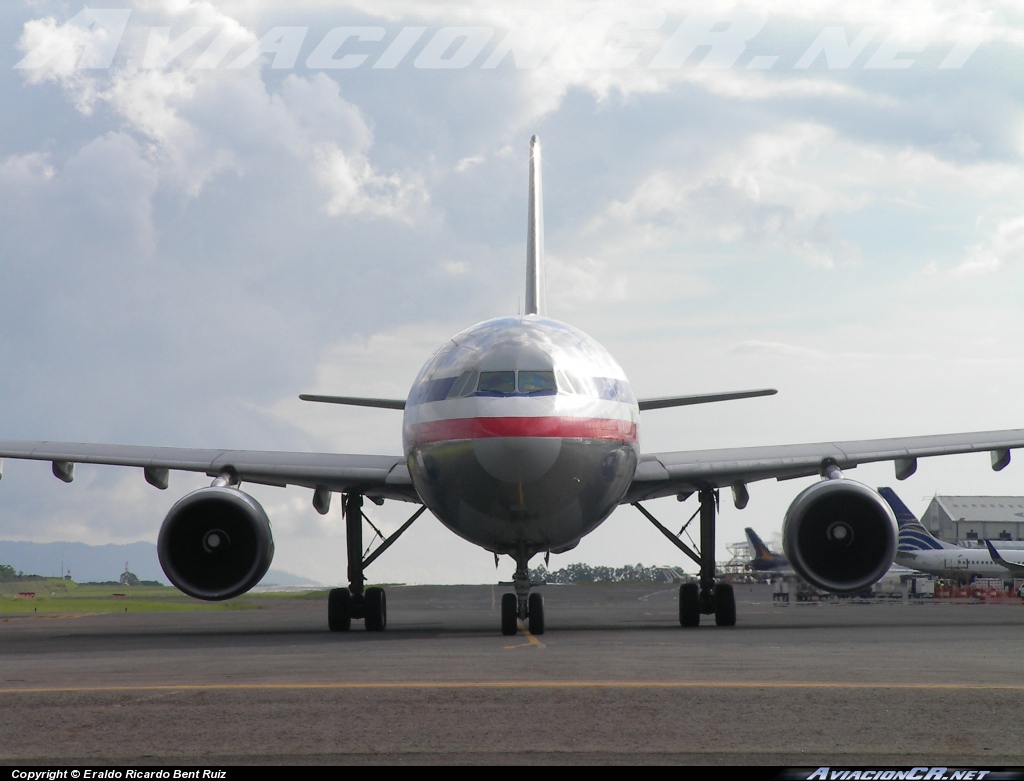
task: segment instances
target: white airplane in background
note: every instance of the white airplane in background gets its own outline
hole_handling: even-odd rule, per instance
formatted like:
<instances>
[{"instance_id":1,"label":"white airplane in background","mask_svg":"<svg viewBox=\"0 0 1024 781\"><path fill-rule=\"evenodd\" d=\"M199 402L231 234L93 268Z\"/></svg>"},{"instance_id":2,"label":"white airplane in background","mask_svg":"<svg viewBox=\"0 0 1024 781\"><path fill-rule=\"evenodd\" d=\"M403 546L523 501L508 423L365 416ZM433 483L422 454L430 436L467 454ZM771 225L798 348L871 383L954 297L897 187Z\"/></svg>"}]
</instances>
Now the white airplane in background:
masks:
<instances>
[{"instance_id":1,"label":"white airplane in background","mask_svg":"<svg viewBox=\"0 0 1024 781\"><path fill-rule=\"evenodd\" d=\"M988 539L985 548L970 548L943 541L934 537L900 499L891 488L883 487L877 490L893 510L898 524L898 544L895 562L899 565L937 576L968 582L976 577L993 578L1006 578L1008 569L1012 572L1024 572L1024 563L1017 562L1015 555L1010 562L1001 559ZM1024 558L1024 551L1015 551L1016 556Z\"/></svg>"},{"instance_id":2,"label":"white airplane in background","mask_svg":"<svg viewBox=\"0 0 1024 781\"><path fill-rule=\"evenodd\" d=\"M719 489L730 486L736 508L747 506L749 482L820 475L823 480L801 491L788 509L784 524L784 550L795 571L814 586L839 593L854 593L874 583L888 570L896 555L897 527L892 511L874 490L844 477L841 470L869 462L894 461L898 479L912 475L919 457L990 450L995 470L1008 465L1011 449L1024 447L1024 429L962 434L794 445L641 453L638 437L641 411L774 394L772 389L637 400L622 370L605 349L581 331L545 315L540 146L535 136L530 142L526 313L484 321L450 338L428 359L405 400L305 395L307 400L404 410L402 455L384 456L170 448L32 441L0 441L0 457L50 461L56 478L72 481L75 462L140 467L151 486L167 489L169 469L206 473L214 482L179 499L164 519L158 538L159 559L170 581L187 594L206 600L230 599L252 588L269 569L274 549L269 520L262 507L240 488L243 482L311 488L313 508L326 514L333 492L341 493L346 530L349 587L331 590L328 601L328 628L348 631L353 618L363 619L367 630L383 630L387 622L384 590L364 587L364 571L427 507L447 527L471 543L515 559L514 591L501 599L502 633L514 635L522 619L534 634L544 632L543 597L533 590L526 566L533 555L569 551L622 504L633 504L700 567L699 582L680 585L678 618L683 626L698 626L701 614L713 614L719 626L736 623L733 587L715 579L715 520ZM379 504L390 498L423 506L370 556L362 557L363 497ZM692 550L658 522L642 503L660 497L694 495L699 500L700 552Z\"/></svg>"}]
</instances>

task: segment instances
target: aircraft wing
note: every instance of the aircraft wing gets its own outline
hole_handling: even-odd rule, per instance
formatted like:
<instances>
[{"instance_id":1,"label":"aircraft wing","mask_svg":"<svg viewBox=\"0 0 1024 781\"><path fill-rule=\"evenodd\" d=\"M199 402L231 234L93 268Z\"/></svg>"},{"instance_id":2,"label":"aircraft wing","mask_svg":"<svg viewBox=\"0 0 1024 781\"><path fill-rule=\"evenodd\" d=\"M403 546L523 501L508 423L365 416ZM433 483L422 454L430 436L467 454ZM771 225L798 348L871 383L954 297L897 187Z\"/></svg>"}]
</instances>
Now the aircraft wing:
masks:
<instances>
[{"instance_id":1,"label":"aircraft wing","mask_svg":"<svg viewBox=\"0 0 1024 781\"><path fill-rule=\"evenodd\" d=\"M894 461L897 478L904 479L914 473L917 458L985 451L991 451L993 469L1001 469L1009 463L1011 449L1024 447L1024 428L998 431L823 443L684 451L645 454L641 456L633 481L622 503L629 503L704 489L734 486L771 478L781 480L821 474L822 467L833 463L841 469L848 469L863 463Z\"/></svg>"},{"instance_id":2,"label":"aircraft wing","mask_svg":"<svg viewBox=\"0 0 1024 781\"><path fill-rule=\"evenodd\" d=\"M73 465L77 463L115 465L143 468L146 481L159 488L166 488L168 469L202 473L215 477L226 474L246 482L277 486L296 485L314 489L321 487L337 492L355 490L367 496L419 502L404 459L398 456L359 455L237 450L200 449L37 441L0 440L0 458L26 459L52 462L54 475L68 483L73 477Z\"/></svg>"},{"instance_id":3,"label":"aircraft wing","mask_svg":"<svg viewBox=\"0 0 1024 781\"><path fill-rule=\"evenodd\" d=\"M991 540L986 539L985 542L993 561L1002 566L1018 577L1024 574L1024 564L1017 562L1012 562L1005 560L995 547Z\"/></svg>"}]
</instances>

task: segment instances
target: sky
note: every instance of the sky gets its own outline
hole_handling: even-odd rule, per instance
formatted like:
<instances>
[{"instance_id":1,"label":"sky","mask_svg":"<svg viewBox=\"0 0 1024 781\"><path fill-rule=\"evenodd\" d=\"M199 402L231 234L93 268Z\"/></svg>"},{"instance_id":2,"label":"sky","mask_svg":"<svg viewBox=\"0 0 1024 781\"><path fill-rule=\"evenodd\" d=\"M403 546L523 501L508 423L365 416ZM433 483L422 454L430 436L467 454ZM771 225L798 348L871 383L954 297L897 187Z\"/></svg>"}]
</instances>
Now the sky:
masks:
<instances>
[{"instance_id":1,"label":"sky","mask_svg":"<svg viewBox=\"0 0 1024 781\"><path fill-rule=\"evenodd\" d=\"M642 413L640 447L649 452L992 430L1024 427L1024 14L1010 2L870 2L658 3L628 10L604 3L224 2L35 2L0 6L0 438L399 455L401 413L303 403L300 392L403 398L422 364L447 337L480 320L518 311L524 294L528 141L536 133L543 143L548 314L587 331L618 359L639 398L774 386L778 396ZM16 541L153 542L172 503L210 478L175 472L168 491L152 489L138 470L79 465L70 486L53 479L48 464L6 460L0 485L0 537ZM313 511L310 490L253 487L273 523L277 568L332 584L344 580L344 529L337 500L326 517ZM489 583L510 578L514 565L460 540L427 514L367 572L375 582ZM918 515L934 494L1024 495L1024 454L999 473L979 454L926 460L896 490ZM551 564L671 564L696 569L629 506ZM770 539L807 480L751 483L749 507L739 512L723 493L717 555L749 525ZM647 508L676 530L697 510L692 499L652 501ZM415 508L391 501L369 513L384 532L395 530ZM891 464L851 469L846 475L872 486L896 484Z\"/></svg>"}]
</instances>

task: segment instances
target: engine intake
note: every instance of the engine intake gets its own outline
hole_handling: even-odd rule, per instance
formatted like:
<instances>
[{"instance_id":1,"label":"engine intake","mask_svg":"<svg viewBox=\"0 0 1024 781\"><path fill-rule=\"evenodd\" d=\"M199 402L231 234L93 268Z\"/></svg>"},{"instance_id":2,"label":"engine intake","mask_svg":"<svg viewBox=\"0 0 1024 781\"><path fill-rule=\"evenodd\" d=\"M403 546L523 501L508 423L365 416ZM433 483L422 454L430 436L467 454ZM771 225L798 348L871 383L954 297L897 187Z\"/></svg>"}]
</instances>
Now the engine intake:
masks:
<instances>
[{"instance_id":1,"label":"engine intake","mask_svg":"<svg viewBox=\"0 0 1024 781\"><path fill-rule=\"evenodd\" d=\"M269 520L262 506L248 494L233 488L213 486L197 490L185 496L173 506L163 522L158 539L158 554L161 565L169 580L179 589L190 596L209 601L226 600L247 592L265 575L272 561L274 548Z\"/></svg>"},{"instance_id":2,"label":"engine intake","mask_svg":"<svg viewBox=\"0 0 1024 781\"><path fill-rule=\"evenodd\" d=\"M784 550L794 570L812 585L834 593L853 593L871 586L881 578L893 563L898 542L898 527L891 508L875 491L860 483L846 479L829 479L812 485L799 494L787 510L783 528Z\"/></svg>"}]
</instances>

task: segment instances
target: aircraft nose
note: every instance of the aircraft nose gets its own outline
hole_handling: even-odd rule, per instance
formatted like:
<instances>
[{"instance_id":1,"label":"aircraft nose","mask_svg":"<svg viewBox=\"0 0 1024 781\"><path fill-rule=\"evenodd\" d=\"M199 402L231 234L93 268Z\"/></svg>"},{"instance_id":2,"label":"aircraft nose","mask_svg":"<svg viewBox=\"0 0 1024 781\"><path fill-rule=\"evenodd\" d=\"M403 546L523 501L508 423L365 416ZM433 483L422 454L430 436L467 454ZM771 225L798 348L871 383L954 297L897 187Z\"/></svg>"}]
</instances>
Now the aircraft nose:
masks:
<instances>
[{"instance_id":1,"label":"aircraft nose","mask_svg":"<svg viewBox=\"0 0 1024 781\"><path fill-rule=\"evenodd\" d=\"M505 483L528 482L541 478L554 466L561 451L562 441L556 438L500 437L475 440L473 444L474 453L479 464L492 477Z\"/></svg>"}]
</instances>

